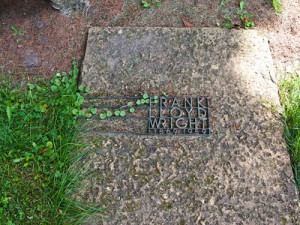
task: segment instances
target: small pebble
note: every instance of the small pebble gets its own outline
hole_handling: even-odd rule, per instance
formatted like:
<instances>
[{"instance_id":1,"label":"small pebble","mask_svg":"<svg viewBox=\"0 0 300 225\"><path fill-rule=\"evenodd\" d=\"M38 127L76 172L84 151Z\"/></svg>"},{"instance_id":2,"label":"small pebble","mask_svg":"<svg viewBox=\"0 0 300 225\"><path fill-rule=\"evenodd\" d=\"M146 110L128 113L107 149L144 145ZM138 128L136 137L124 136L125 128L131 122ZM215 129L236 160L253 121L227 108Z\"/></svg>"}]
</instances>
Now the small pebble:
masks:
<instances>
[{"instance_id":1,"label":"small pebble","mask_svg":"<svg viewBox=\"0 0 300 225\"><path fill-rule=\"evenodd\" d=\"M38 63L38 57L34 55L25 55L24 60L24 62L25 66L30 68L32 67L36 67Z\"/></svg>"},{"instance_id":2,"label":"small pebble","mask_svg":"<svg viewBox=\"0 0 300 225\"><path fill-rule=\"evenodd\" d=\"M48 41L47 37L43 37L45 36L41 37L41 41L43 44L47 42Z\"/></svg>"},{"instance_id":3,"label":"small pebble","mask_svg":"<svg viewBox=\"0 0 300 225\"><path fill-rule=\"evenodd\" d=\"M44 27L44 23L42 21L38 21L36 25L37 30L38 29L42 29Z\"/></svg>"},{"instance_id":4,"label":"small pebble","mask_svg":"<svg viewBox=\"0 0 300 225\"><path fill-rule=\"evenodd\" d=\"M164 200L167 200L168 199L168 195L167 194L163 194L162 196Z\"/></svg>"}]
</instances>

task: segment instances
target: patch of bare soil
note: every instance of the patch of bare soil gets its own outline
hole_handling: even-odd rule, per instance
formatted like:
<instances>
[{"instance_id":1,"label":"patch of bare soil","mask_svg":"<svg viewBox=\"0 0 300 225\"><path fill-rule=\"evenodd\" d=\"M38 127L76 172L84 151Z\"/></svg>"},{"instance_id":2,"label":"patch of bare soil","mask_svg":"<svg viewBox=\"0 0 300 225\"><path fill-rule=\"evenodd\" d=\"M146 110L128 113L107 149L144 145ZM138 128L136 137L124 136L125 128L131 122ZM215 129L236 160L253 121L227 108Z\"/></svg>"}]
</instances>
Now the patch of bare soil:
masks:
<instances>
[{"instance_id":1,"label":"patch of bare soil","mask_svg":"<svg viewBox=\"0 0 300 225\"><path fill-rule=\"evenodd\" d=\"M59 11L55 10L51 7L49 2L44 1L30 0L23 1L19 0L2 0L0 3L0 65L3 70L10 73L14 72L16 76L24 73L30 75L52 75L58 70L69 70L72 60L80 61L83 56L85 45L86 31L83 17L75 16L72 18L64 17ZM12 25L17 31L21 30L20 35L12 29Z\"/></svg>"},{"instance_id":2,"label":"patch of bare soil","mask_svg":"<svg viewBox=\"0 0 300 225\"><path fill-rule=\"evenodd\" d=\"M224 15L231 18L234 29L242 29L242 22L236 14L240 0L230 0L221 5L221 1L201 0L162 0L162 7L152 6L148 8L143 7L140 0L90 0L90 7L83 13L67 17L51 7L49 1L43 0L0 0L0 65L2 70L19 75L23 73L30 75L51 76L58 70L67 71L70 67L72 61L76 60L79 64L84 56L87 28L91 26L118 26L159 27L216 27L217 22L224 26L226 22ZM291 0L283 1L283 13L276 13L272 6L272 0L245 0L245 9L253 16L252 20L255 24L254 29L258 29L270 38L270 47L276 67L283 70L287 65L290 69L292 63L299 61L300 43L300 6L299 1ZM24 30L21 34L15 34L12 25L19 31Z\"/></svg>"},{"instance_id":3,"label":"patch of bare soil","mask_svg":"<svg viewBox=\"0 0 300 225\"><path fill-rule=\"evenodd\" d=\"M260 29L264 30L268 36L270 40L270 50L271 50L275 66L282 71L287 70L287 72L294 72L292 71L298 64L298 69L300 69L300 1L290 0L284 0L283 3L283 13L277 15L277 19L272 21L270 25L270 28L266 27L261 27Z\"/></svg>"}]
</instances>

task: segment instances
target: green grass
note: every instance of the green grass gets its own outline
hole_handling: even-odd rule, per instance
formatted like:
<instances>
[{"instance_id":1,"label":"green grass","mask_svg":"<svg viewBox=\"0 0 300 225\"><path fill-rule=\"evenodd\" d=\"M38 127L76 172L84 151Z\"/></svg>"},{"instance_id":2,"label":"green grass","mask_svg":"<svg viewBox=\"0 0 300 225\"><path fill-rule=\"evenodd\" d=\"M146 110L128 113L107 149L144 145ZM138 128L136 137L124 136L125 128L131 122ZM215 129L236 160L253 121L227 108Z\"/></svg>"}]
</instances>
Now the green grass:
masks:
<instances>
[{"instance_id":1,"label":"green grass","mask_svg":"<svg viewBox=\"0 0 300 225\"><path fill-rule=\"evenodd\" d=\"M283 12L282 5L281 7L282 3L279 1L281 0L272 0L273 6L276 11L277 12L279 13Z\"/></svg>"},{"instance_id":2,"label":"green grass","mask_svg":"<svg viewBox=\"0 0 300 225\"><path fill-rule=\"evenodd\" d=\"M286 142L290 155L291 162L293 169L295 180L297 186L300 193L300 75L295 72L284 79L282 79L279 86L280 92L280 97L282 108L282 114L284 125L284 135Z\"/></svg>"},{"instance_id":3,"label":"green grass","mask_svg":"<svg viewBox=\"0 0 300 225\"><path fill-rule=\"evenodd\" d=\"M78 73L77 65L73 62L74 68L69 74L63 73L49 81L44 81L40 79L26 85L18 85L13 82L2 73L0 84L0 210L0 224L66 224L79 223L94 214L101 215L104 211L101 207L89 202L81 203L74 199L79 196L79 192L84 186L81 182L90 171L83 164L81 159L88 154L88 148L79 143L74 115L74 108L78 110L83 101L83 94L78 91L76 78Z\"/></svg>"}]
</instances>

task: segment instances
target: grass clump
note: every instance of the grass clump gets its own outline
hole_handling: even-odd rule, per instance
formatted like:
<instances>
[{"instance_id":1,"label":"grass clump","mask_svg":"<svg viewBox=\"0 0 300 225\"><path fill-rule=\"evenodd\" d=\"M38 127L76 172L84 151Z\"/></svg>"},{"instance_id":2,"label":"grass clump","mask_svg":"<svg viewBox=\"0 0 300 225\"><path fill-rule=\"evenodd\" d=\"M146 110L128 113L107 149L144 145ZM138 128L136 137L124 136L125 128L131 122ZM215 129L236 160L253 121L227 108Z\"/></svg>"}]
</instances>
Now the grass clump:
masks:
<instances>
[{"instance_id":1,"label":"grass clump","mask_svg":"<svg viewBox=\"0 0 300 225\"><path fill-rule=\"evenodd\" d=\"M280 0L272 0L273 6L276 12L280 13L283 12L282 6L282 2L281 4Z\"/></svg>"},{"instance_id":2,"label":"grass clump","mask_svg":"<svg viewBox=\"0 0 300 225\"><path fill-rule=\"evenodd\" d=\"M282 107L282 113L284 125L284 135L288 148L290 155L291 162L293 169L295 180L297 186L300 193L300 75L296 72L295 72L286 78L281 80L279 88L280 88L280 99Z\"/></svg>"},{"instance_id":3,"label":"grass clump","mask_svg":"<svg viewBox=\"0 0 300 225\"><path fill-rule=\"evenodd\" d=\"M104 211L88 203L83 204L74 200L77 192L83 186L78 184L83 178L85 167L78 166L86 152L82 152L83 146L77 142L76 118L72 116L74 108L79 108L82 103L82 94L78 92L77 81L78 68L74 61L74 68L69 74L59 73L50 81L37 80L33 83L29 83L25 86L17 85L7 79L2 79L0 89L0 208L0 224L63 224L78 223L94 213L100 213Z\"/></svg>"}]
</instances>

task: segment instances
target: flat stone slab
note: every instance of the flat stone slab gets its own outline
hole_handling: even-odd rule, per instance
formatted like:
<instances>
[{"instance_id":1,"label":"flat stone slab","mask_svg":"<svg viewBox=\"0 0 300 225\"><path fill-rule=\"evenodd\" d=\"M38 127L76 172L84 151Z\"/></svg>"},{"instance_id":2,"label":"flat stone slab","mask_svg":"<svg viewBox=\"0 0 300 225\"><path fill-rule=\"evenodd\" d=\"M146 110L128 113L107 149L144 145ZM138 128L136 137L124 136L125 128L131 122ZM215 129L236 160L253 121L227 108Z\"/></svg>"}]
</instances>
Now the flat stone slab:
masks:
<instances>
[{"instance_id":1,"label":"flat stone slab","mask_svg":"<svg viewBox=\"0 0 300 225\"><path fill-rule=\"evenodd\" d=\"M210 97L210 107L211 135L207 137L174 137L96 134L85 134L87 143L93 148L105 147L104 151L91 154L91 168L97 169L97 176L105 179L96 183L84 193L87 198L108 208L107 219L113 219L102 224L285 224L296 224L300 222L297 190L291 180L293 176L288 155L282 136L282 127L278 118L273 115L269 106L262 101L269 101L278 105L278 93L273 65L267 41L255 31L237 30L226 30L210 28L185 29L171 28L90 28L85 58L83 63L81 83L92 88L92 95L109 96L134 96L145 92L152 95L161 95L164 91L170 96L195 97L206 96ZM90 120L91 124L101 123ZM94 183L94 179L86 181Z\"/></svg>"}]
</instances>

